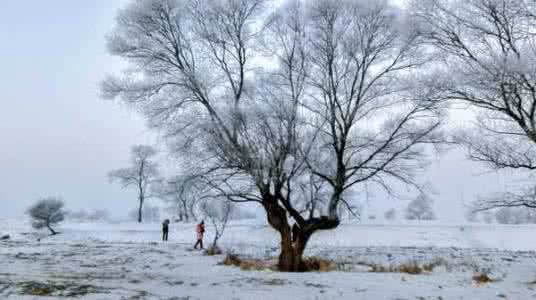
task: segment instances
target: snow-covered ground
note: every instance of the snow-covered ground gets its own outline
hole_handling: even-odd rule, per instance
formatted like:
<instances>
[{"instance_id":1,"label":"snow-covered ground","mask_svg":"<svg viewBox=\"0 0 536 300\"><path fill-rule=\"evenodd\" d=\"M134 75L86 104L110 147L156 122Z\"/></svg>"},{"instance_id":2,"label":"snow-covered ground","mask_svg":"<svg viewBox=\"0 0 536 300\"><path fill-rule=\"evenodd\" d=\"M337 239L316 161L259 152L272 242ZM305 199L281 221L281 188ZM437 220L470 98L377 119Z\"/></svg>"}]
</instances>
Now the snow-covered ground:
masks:
<instances>
[{"instance_id":1,"label":"snow-covered ground","mask_svg":"<svg viewBox=\"0 0 536 300\"><path fill-rule=\"evenodd\" d=\"M81 299L252 299L259 297L266 299L530 299L536 298L536 266L536 245L535 226L458 225L417 223L391 225L347 223L332 231L319 233L313 237L305 255L326 257L337 261L344 271L294 274L265 271L242 271L238 268L219 265L224 256L203 256L200 252L191 250L194 239L194 224L172 224L169 243L160 242L160 225L123 223L115 224L65 224L60 227L61 235L36 240L46 234L33 231L26 222L0 220L0 235L11 234L11 240L0 242L0 299L41 299L31 293L51 294L56 298L67 297ZM256 258L265 258L277 255L278 236L262 220L236 222L229 225L221 244L227 251ZM366 265L377 264L384 266L396 265L415 260L421 265L441 258L445 263L433 271L417 275L398 273L371 273ZM482 272L487 273L496 281L489 283L476 283L471 277ZM208 225L205 244L209 243L211 229Z\"/></svg>"}]
</instances>

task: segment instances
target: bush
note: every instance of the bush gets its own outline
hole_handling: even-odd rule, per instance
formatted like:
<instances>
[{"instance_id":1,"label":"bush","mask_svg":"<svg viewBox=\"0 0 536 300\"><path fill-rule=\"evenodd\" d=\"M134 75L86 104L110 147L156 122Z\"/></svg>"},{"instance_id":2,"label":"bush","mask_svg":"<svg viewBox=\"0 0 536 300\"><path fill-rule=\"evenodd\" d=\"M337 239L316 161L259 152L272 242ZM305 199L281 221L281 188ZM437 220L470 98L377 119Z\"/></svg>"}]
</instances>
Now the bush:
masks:
<instances>
[{"instance_id":1,"label":"bush","mask_svg":"<svg viewBox=\"0 0 536 300\"><path fill-rule=\"evenodd\" d=\"M39 200L33 205L29 208L27 213L29 214L32 220L32 225L34 229L48 228L51 232L52 236L58 233L51 227L63 221L65 217L64 204L63 200L58 198L50 197L48 198L44 198Z\"/></svg>"}]
</instances>

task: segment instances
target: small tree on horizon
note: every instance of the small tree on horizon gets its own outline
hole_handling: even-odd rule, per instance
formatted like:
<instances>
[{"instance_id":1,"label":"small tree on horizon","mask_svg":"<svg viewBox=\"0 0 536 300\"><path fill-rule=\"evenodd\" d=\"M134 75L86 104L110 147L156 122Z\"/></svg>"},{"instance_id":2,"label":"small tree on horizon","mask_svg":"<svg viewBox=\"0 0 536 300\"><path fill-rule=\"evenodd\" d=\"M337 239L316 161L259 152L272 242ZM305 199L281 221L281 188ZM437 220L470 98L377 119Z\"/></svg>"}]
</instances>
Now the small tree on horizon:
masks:
<instances>
[{"instance_id":1,"label":"small tree on horizon","mask_svg":"<svg viewBox=\"0 0 536 300\"><path fill-rule=\"evenodd\" d=\"M433 200L425 194L421 193L413 200L409 203L406 209L405 216L407 220L435 220L436 218L433 210L432 203L433 205Z\"/></svg>"},{"instance_id":2,"label":"small tree on horizon","mask_svg":"<svg viewBox=\"0 0 536 300\"><path fill-rule=\"evenodd\" d=\"M158 164L152 160L157 153L157 152L153 147L145 145L132 146L131 153L131 167L113 170L107 174L111 183L116 180L120 182L123 188L131 186L135 186L138 192L138 213L137 220L140 224L143 218L142 213L143 207L145 200L153 196L148 193L151 185L160 181L159 177Z\"/></svg>"},{"instance_id":3,"label":"small tree on horizon","mask_svg":"<svg viewBox=\"0 0 536 300\"><path fill-rule=\"evenodd\" d=\"M58 224L65 219L64 202L60 198L52 197L47 197L38 200L35 204L30 207L27 212L32 220L32 227L36 229L41 229L46 227L50 231L52 235L59 234L51 227Z\"/></svg>"}]
</instances>

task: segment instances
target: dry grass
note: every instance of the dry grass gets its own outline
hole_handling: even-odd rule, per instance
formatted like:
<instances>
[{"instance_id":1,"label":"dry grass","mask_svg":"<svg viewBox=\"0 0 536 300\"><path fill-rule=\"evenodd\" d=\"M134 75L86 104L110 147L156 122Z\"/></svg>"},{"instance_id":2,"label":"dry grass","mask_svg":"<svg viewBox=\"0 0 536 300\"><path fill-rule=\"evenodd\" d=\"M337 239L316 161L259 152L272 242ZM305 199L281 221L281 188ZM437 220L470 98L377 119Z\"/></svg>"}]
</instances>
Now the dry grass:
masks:
<instances>
[{"instance_id":1,"label":"dry grass","mask_svg":"<svg viewBox=\"0 0 536 300\"><path fill-rule=\"evenodd\" d=\"M384 273L404 273L408 274L415 275L421 274L427 272L433 272L437 267L444 266L449 270L450 266L446 259L438 257L427 263L419 264L416 260L412 260L407 262L402 263L398 265L393 264L389 265L383 265L374 263L364 262L358 262L358 264L370 267L369 268L369 272Z\"/></svg>"},{"instance_id":2,"label":"dry grass","mask_svg":"<svg viewBox=\"0 0 536 300\"><path fill-rule=\"evenodd\" d=\"M243 259L234 254L227 254L225 258L222 263L223 265L239 267L242 270L251 271L273 270L273 267L267 261L256 259Z\"/></svg>"},{"instance_id":3,"label":"dry grass","mask_svg":"<svg viewBox=\"0 0 536 300\"><path fill-rule=\"evenodd\" d=\"M369 264L367 265L371 268L368 272L383 273L405 273L415 275L420 274L423 272L423 268L419 266L417 262L415 261L411 261L398 265L391 265L387 266L376 264Z\"/></svg>"},{"instance_id":4,"label":"dry grass","mask_svg":"<svg viewBox=\"0 0 536 300\"><path fill-rule=\"evenodd\" d=\"M477 273L479 274L475 274L472 278L476 283L482 284L491 283L497 281L497 280L492 278L486 273Z\"/></svg>"},{"instance_id":5,"label":"dry grass","mask_svg":"<svg viewBox=\"0 0 536 300\"><path fill-rule=\"evenodd\" d=\"M229 266L233 266L238 267L242 270L249 271L264 271L268 270L273 271L277 271L276 263L270 260L252 259L245 259L241 258L237 255L233 254L227 254L221 264ZM302 271L307 272L328 272L337 270L337 265L334 261L317 257L309 257L303 259Z\"/></svg>"},{"instance_id":6,"label":"dry grass","mask_svg":"<svg viewBox=\"0 0 536 300\"><path fill-rule=\"evenodd\" d=\"M243 260L240 264L240 269L246 271L257 271L270 270L271 268L265 261L259 260Z\"/></svg>"},{"instance_id":7,"label":"dry grass","mask_svg":"<svg viewBox=\"0 0 536 300\"><path fill-rule=\"evenodd\" d=\"M449 264L445 258L436 258L429 262L420 265L416 260L413 260L399 264L395 264L385 265L361 261L359 262L337 261L314 256L304 258L300 271L305 272L320 272L343 271L351 270L357 265L368 267L368 272L381 273L402 273L414 275L425 273L433 272L435 268L442 266L450 268ZM276 262L274 261L258 259L244 259L234 254L227 254L225 258L221 264L229 266L239 267L243 270L266 270L277 271Z\"/></svg>"},{"instance_id":8,"label":"dry grass","mask_svg":"<svg viewBox=\"0 0 536 300\"><path fill-rule=\"evenodd\" d=\"M212 247L206 250L205 250L203 254L209 256L220 255L224 252L222 250L217 247Z\"/></svg>"},{"instance_id":9,"label":"dry grass","mask_svg":"<svg viewBox=\"0 0 536 300\"><path fill-rule=\"evenodd\" d=\"M237 255L229 253L226 256L222 263L223 265L230 266L234 266L239 267L242 261Z\"/></svg>"},{"instance_id":10,"label":"dry grass","mask_svg":"<svg viewBox=\"0 0 536 300\"><path fill-rule=\"evenodd\" d=\"M422 269L427 272L433 272L435 268L442 266L446 267L447 269L451 268L448 266L450 266L446 259L440 257L436 257L430 262L422 265Z\"/></svg>"},{"instance_id":11,"label":"dry grass","mask_svg":"<svg viewBox=\"0 0 536 300\"><path fill-rule=\"evenodd\" d=\"M331 260L325 259L318 257L309 257L303 259L303 267L305 272L309 272L313 271L320 272L329 272L337 270L337 266L335 262Z\"/></svg>"}]
</instances>

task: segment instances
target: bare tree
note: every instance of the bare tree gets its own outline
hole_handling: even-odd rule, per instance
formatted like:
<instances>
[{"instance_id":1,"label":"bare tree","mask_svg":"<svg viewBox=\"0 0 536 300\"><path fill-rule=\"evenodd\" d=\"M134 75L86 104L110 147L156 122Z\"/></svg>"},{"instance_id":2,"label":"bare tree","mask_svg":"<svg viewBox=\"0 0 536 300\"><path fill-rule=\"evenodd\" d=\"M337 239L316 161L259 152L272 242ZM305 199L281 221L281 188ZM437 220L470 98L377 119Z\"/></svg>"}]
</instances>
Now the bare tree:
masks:
<instances>
[{"instance_id":1,"label":"bare tree","mask_svg":"<svg viewBox=\"0 0 536 300\"><path fill-rule=\"evenodd\" d=\"M154 206L147 204L143 206L142 213L142 218L144 222L159 222L160 220L160 209L158 206ZM138 213L139 213L137 209L133 209L129 211L128 215L129 219L133 220L137 220L139 216Z\"/></svg>"},{"instance_id":2,"label":"bare tree","mask_svg":"<svg viewBox=\"0 0 536 300\"><path fill-rule=\"evenodd\" d=\"M196 220L196 206L206 195L207 188L199 178L195 176L181 175L171 177L160 184L155 186L154 193L158 195L158 197L163 199L168 202L171 202L177 213L179 220L187 222L191 219Z\"/></svg>"},{"instance_id":3,"label":"bare tree","mask_svg":"<svg viewBox=\"0 0 536 300\"><path fill-rule=\"evenodd\" d=\"M388 210L384 213L384 218L387 220L391 221L396 219L396 209L392 208Z\"/></svg>"},{"instance_id":4,"label":"bare tree","mask_svg":"<svg viewBox=\"0 0 536 300\"><path fill-rule=\"evenodd\" d=\"M413 200L409 203L406 209L405 214L405 218L409 220L435 220L436 218L433 210L432 203L433 205L433 200L425 194L421 193Z\"/></svg>"},{"instance_id":5,"label":"bare tree","mask_svg":"<svg viewBox=\"0 0 536 300\"><path fill-rule=\"evenodd\" d=\"M302 256L309 239L316 231L333 229L340 224L339 207L352 208L346 196L358 184L372 181L391 191L389 182L394 179L418 188L413 172L425 165L424 154L425 146L440 141L441 111L435 98L435 83L423 76L428 56L421 48L417 32L410 30L398 11L383 1L339 1L323 0L308 4L298 1L285 1L281 4L262 0L184 1L134 1L119 13L117 26L107 40L110 52L127 60L133 67L121 77L110 76L103 81L102 90L105 97L118 98L147 115L150 125L163 130L173 152L186 158L184 169L198 178L211 190L210 194L235 202L256 202L264 208L268 222L281 236L280 270L297 271L303 269ZM298 225L296 243L292 242L291 223ZM270 13L268 3L280 7Z\"/></svg>"},{"instance_id":6,"label":"bare tree","mask_svg":"<svg viewBox=\"0 0 536 300\"><path fill-rule=\"evenodd\" d=\"M536 167L536 8L533 1L521 0L517 1L505 0L427 0L415 2L415 15L423 24L421 29L426 40L444 55L444 63L442 69L448 79L444 87L443 96L447 99L467 104L474 108L479 116L474 127L459 135L457 141L467 148L470 159L485 163L493 169L511 169L533 171ZM493 196L489 203L481 200L482 208L488 208L507 206L523 206L531 208L533 202L526 200L532 196L522 191L517 195L508 193L502 202Z\"/></svg>"},{"instance_id":7,"label":"bare tree","mask_svg":"<svg viewBox=\"0 0 536 300\"><path fill-rule=\"evenodd\" d=\"M214 236L211 248L210 248L213 252L217 252L218 249L217 244L218 241L223 235L233 210L233 203L229 201L225 200L220 200L210 199L202 202L200 206L201 212L208 218L214 229Z\"/></svg>"},{"instance_id":8,"label":"bare tree","mask_svg":"<svg viewBox=\"0 0 536 300\"><path fill-rule=\"evenodd\" d=\"M39 200L33 205L27 211L30 216L32 220L32 224L33 228L39 229L47 227L53 236L58 233L51 227L62 222L65 218L64 203L61 199L54 197L47 197Z\"/></svg>"},{"instance_id":9,"label":"bare tree","mask_svg":"<svg viewBox=\"0 0 536 300\"><path fill-rule=\"evenodd\" d=\"M496 193L482 197L475 201L473 211L477 212L480 211L490 210L501 207L524 207L532 209L536 209L536 188L529 188L516 192L512 192Z\"/></svg>"},{"instance_id":10,"label":"bare tree","mask_svg":"<svg viewBox=\"0 0 536 300\"><path fill-rule=\"evenodd\" d=\"M152 160L157 153L154 147L142 145L132 147L131 152L131 167L119 169L108 172L108 175L110 182L119 181L123 188L131 186L135 186L138 192L138 201L137 220L140 224L142 221L142 211L145 200L154 196L149 193L151 185L160 181L159 177L158 164Z\"/></svg>"}]
</instances>

